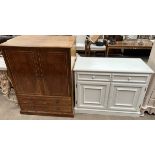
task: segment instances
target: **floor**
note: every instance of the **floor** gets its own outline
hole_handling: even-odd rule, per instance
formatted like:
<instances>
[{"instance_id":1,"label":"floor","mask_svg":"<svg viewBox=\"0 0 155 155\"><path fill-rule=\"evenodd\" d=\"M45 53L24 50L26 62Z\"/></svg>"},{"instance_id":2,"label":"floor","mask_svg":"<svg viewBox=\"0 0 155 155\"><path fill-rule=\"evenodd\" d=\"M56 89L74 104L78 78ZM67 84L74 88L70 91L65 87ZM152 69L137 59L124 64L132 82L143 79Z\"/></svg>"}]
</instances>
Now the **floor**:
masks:
<instances>
[{"instance_id":1,"label":"floor","mask_svg":"<svg viewBox=\"0 0 155 155\"><path fill-rule=\"evenodd\" d=\"M8 100L9 99L1 94L0 95L0 120L155 120L155 115L144 114L146 115L142 117L137 117L119 116L101 115L83 114L75 114L74 118L61 117L45 116L27 115L20 114L20 110L18 104L17 106L16 102Z\"/></svg>"}]
</instances>

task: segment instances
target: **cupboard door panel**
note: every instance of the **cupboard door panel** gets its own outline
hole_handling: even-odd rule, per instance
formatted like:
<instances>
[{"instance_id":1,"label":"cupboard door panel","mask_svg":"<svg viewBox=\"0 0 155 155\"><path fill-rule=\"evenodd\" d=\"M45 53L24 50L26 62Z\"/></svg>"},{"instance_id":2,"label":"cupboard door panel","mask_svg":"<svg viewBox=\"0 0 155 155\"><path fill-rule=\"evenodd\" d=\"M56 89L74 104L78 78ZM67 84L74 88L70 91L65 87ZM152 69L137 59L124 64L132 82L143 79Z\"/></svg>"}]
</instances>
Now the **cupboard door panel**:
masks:
<instances>
[{"instance_id":1,"label":"cupboard door panel","mask_svg":"<svg viewBox=\"0 0 155 155\"><path fill-rule=\"evenodd\" d=\"M12 76L13 84L16 89L16 93L21 94L41 94L40 78L38 69L37 60L36 56L34 51L30 49L29 50L25 49L11 48L13 49L6 49L7 52L5 52L6 57L9 69L10 73Z\"/></svg>"},{"instance_id":2,"label":"cupboard door panel","mask_svg":"<svg viewBox=\"0 0 155 155\"><path fill-rule=\"evenodd\" d=\"M109 109L116 110L135 111L139 111L139 105L142 104L143 99L144 97L145 85L141 84L123 83L112 83L111 86L110 92L110 96L108 105Z\"/></svg>"},{"instance_id":3,"label":"cupboard door panel","mask_svg":"<svg viewBox=\"0 0 155 155\"><path fill-rule=\"evenodd\" d=\"M77 86L78 92L78 107L83 108L81 107L85 108L89 108L89 109L93 108L100 109L104 109L107 104L109 89L110 83L108 82L101 82L103 83L95 82L85 82L79 81Z\"/></svg>"},{"instance_id":4,"label":"cupboard door panel","mask_svg":"<svg viewBox=\"0 0 155 155\"><path fill-rule=\"evenodd\" d=\"M46 49L46 53L45 51L40 49L39 56L41 66L40 66L42 74L42 77L44 85L45 95L54 96L70 96L71 72L69 67L70 65L70 57L69 50L65 49Z\"/></svg>"}]
</instances>

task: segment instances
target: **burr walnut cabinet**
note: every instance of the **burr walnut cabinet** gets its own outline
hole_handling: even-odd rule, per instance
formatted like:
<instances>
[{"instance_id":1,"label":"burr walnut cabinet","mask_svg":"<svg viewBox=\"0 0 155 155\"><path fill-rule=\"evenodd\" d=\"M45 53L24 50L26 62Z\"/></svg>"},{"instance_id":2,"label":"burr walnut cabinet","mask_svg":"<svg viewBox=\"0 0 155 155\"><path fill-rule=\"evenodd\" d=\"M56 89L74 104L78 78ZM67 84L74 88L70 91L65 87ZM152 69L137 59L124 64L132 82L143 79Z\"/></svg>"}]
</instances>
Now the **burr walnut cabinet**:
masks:
<instances>
[{"instance_id":1,"label":"burr walnut cabinet","mask_svg":"<svg viewBox=\"0 0 155 155\"><path fill-rule=\"evenodd\" d=\"M19 105L21 109L20 113L31 114L47 115L68 116L73 116L73 99L72 86L71 63L71 49L73 46L75 38L71 36L19 36L1 44L1 49L7 66L8 72L13 84L17 97Z\"/></svg>"}]
</instances>

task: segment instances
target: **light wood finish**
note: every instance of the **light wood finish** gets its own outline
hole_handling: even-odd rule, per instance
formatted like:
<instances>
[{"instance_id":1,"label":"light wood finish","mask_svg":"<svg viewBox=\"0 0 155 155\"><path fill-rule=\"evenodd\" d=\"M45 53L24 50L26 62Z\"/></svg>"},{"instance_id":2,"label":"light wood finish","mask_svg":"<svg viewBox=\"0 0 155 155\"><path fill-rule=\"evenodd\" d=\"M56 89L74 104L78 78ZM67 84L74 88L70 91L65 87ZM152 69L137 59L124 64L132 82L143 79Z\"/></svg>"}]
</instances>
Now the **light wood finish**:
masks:
<instances>
[{"instance_id":1,"label":"light wood finish","mask_svg":"<svg viewBox=\"0 0 155 155\"><path fill-rule=\"evenodd\" d=\"M75 64L74 68L75 74L75 101L76 99L75 112L78 113L101 114L114 114L136 116L140 116L140 108L143 102L144 96L150 80L151 75L153 72L141 59L113 58L98 58L78 57Z\"/></svg>"},{"instance_id":2,"label":"light wood finish","mask_svg":"<svg viewBox=\"0 0 155 155\"><path fill-rule=\"evenodd\" d=\"M11 39L1 45L4 46L10 46L8 47L12 46L17 47L15 46L20 47L47 47L52 48L56 47L61 48L72 48L74 43L75 43L75 37L71 36L61 36L45 35L26 35L22 36L18 36L13 39Z\"/></svg>"},{"instance_id":3,"label":"light wood finish","mask_svg":"<svg viewBox=\"0 0 155 155\"><path fill-rule=\"evenodd\" d=\"M11 79L13 83L19 104L21 109L21 113L32 114L50 115L65 116L73 116L73 95L71 67L71 49L74 43L74 37L70 36L19 36L1 45L1 47Z\"/></svg>"},{"instance_id":4,"label":"light wood finish","mask_svg":"<svg viewBox=\"0 0 155 155\"><path fill-rule=\"evenodd\" d=\"M85 41L85 56L90 56L91 52L91 50L98 51L105 51L105 46L95 46L95 44L98 40L101 36L102 38L102 35L90 35L92 36L88 37L87 38Z\"/></svg>"},{"instance_id":5,"label":"light wood finish","mask_svg":"<svg viewBox=\"0 0 155 155\"><path fill-rule=\"evenodd\" d=\"M152 42L150 40L146 39L142 39L143 43L144 44L140 44L140 41L142 40L130 40L118 41L114 44L108 44L106 50L106 56L109 56L110 50L113 49L151 49L152 47Z\"/></svg>"}]
</instances>

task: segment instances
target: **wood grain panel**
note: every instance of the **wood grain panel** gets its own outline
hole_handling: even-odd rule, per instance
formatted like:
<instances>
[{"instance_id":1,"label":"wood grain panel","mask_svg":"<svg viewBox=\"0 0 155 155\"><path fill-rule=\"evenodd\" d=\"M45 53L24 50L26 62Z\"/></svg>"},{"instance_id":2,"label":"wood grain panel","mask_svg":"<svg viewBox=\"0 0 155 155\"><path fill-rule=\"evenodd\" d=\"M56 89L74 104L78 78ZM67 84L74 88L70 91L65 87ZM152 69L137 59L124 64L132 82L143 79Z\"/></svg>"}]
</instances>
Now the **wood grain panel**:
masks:
<instances>
[{"instance_id":1,"label":"wood grain panel","mask_svg":"<svg viewBox=\"0 0 155 155\"><path fill-rule=\"evenodd\" d=\"M30 50L22 49L16 49L12 48L14 49L7 49L6 56L10 70L13 79L14 87L16 88L16 92L20 94L41 94L40 78L38 66L36 59L36 57L35 52L29 49Z\"/></svg>"},{"instance_id":2,"label":"wood grain panel","mask_svg":"<svg viewBox=\"0 0 155 155\"><path fill-rule=\"evenodd\" d=\"M68 58L68 53L70 53L65 50L67 49L46 49L46 53L44 52L44 48L43 50L40 50L39 55L40 62L41 66L40 66L42 74L42 77L44 85L45 95L56 96L70 96L70 80L71 72L69 67L68 66L68 62L70 61Z\"/></svg>"},{"instance_id":3,"label":"wood grain panel","mask_svg":"<svg viewBox=\"0 0 155 155\"><path fill-rule=\"evenodd\" d=\"M53 97L37 96L38 97L33 96L29 97L31 96L19 96L18 99L20 104L21 110L26 110L36 112L48 112L46 113L51 112L51 113L54 112L64 112L71 113L72 111L72 107L71 98L69 97Z\"/></svg>"}]
</instances>

